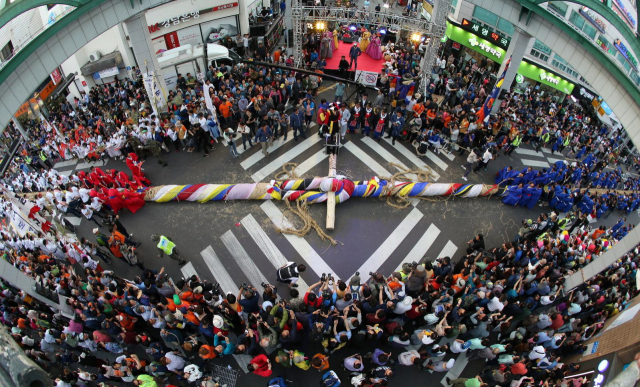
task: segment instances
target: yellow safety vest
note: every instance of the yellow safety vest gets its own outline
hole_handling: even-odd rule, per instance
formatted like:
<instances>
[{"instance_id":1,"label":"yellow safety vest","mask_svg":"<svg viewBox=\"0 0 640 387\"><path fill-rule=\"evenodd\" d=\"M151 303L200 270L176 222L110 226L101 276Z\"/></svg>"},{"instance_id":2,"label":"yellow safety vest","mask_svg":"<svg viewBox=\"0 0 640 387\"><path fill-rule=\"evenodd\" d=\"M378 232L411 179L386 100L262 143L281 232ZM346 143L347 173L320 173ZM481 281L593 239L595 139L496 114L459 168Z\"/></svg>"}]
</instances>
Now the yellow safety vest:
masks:
<instances>
[{"instance_id":1,"label":"yellow safety vest","mask_svg":"<svg viewBox=\"0 0 640 387\"><path fill-rule=\"evenodd\" d=\"M175 246L175 244L167 238L164 236L160 236L160 239L158 244L157 247L158 248L163 251L166 255L171 255Z\"/></svg>"},{"instance_id":2,"label":"yellow safety vest","mask_svg":"<svg viewBox=\"0 0 640 387\"><path fill-rule=\"evenodd\" d=\"M43 154L45 153L41 151L39 156L42 161L46 161L47 158L45 154Z\"/></svg>"},{"instance_id":3,"label":"yellow safety vest","mask_svg":"<svg viewBox=\"0 0 640 387\"><path fill-rule=\"evenodd\" d=\"M521 136L515 136L517 137L513 140L512 145L517 147L518 146L521 144L522 138Z\"/></svg>"}]
</instances>

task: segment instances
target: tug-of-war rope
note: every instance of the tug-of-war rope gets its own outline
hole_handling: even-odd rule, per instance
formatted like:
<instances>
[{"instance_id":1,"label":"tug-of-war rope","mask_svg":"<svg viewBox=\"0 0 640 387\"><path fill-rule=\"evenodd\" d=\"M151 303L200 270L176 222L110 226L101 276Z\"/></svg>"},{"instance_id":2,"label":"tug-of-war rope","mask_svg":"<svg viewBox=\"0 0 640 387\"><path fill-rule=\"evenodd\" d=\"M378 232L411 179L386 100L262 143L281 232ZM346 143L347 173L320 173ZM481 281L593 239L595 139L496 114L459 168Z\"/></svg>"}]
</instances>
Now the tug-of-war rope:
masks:
<instances>
[{"instance_id":1,"label":"tug-of-war rope","mask_svg":"<svg viewBox=\"0 0 640 387\"><path fill-rule=\"evenodd\" d=\"M400 171L389 177L374 177L367 181L354 181L343 175L328 177L300 178L295 173L296 163L286 163L275 179L267 183L168 185L151 187L146 191L144 199L151 202L187 201L204 203L211 201L244 200L272 200L285 201L288 211L298 216L303 222L302 227L277 228L277 232L302 236L314 229L322 240L329 240L333 246L339 242L328 235L310 215L308 211L308 205L327 201L329 192L335 192L336 203L342 203L353 197L370 198L385 198L389 206L401 209L408 207L411 203L409 199L433 200L437 197L459 197L468 198L500 196L505 192L505 188L498 185L446 183L433 183L428 181L434 179L435 175L430 168L426 170L417 169L411 170L399 165L390 163ZM290 205L293 200L297 202L295 206Z\"/></svg>"}]
</instances>

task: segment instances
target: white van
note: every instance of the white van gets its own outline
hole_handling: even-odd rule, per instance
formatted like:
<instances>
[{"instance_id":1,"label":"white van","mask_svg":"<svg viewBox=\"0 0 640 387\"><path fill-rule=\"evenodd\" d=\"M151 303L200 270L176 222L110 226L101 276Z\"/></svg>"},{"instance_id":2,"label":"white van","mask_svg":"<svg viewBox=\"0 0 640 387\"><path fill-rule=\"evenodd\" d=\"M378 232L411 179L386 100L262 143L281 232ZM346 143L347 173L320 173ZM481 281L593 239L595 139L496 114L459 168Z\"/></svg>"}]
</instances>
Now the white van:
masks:
<instances>
[{"instance_id":1,"label":"white van","mask_svg":"<svg viewBox=\"0 0 640 387\"><path fill-rule=\"evenodd\" d=\"M178 73L186 77L186 73L191 73L195 78L200 73L205 73L207 68L205 64L204 48L203 44L193 46L189 44L184 45L158 54L158 60L163 77L165 80L168 90L174 90L176 86Z\"/></svg>"},{"instance_id":2,"label":"white van","mask_svg":"<svg viewBox=\"0 0 640 387\"><path fill-rule=\"evenodd\" d=\"M212 65L216 68L226 65L232 66L240 62L243 59L236 53L219 44L207 44L207 70L209 65Z\"/></svg>"}]
</instances>

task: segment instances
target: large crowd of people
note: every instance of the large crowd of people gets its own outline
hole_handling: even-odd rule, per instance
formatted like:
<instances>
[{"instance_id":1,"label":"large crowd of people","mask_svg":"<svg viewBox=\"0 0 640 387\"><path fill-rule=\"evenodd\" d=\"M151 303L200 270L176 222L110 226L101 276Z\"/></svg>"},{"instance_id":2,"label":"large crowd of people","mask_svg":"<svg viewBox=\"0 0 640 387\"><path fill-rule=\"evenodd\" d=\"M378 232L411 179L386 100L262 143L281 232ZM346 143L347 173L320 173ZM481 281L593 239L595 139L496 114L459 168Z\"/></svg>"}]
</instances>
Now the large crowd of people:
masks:
<instances>
[{"instance_id":1,"label":"large crowd of people","mask_svg":"<svg viewBox=\"0 0 640 387\"><path fill-rule=\"evenodd\" d=\"M513 241L496 247L486 246L482 234L471 239L465 252L458 257L439 257L433 261L404 264L399 272L357 274L345 281L327 275L301 292L296 284L306 267L290 261L271 276L282 285L244 283L240 289L224 289L195 275L172 284L164 272L141 268L138 274L126 279L101 266L109 252L101 249L100 238L107 239L96 230L97 244L83 240L79 246L61 246L53 252L46 239L29 236L21 238L2 230L3 258L37 281L37 291L44 295L63 295L74 314L68 318L5 283L1 297L2 321L29 356L56 378L57 387L94 382L124 382L147 386L194 383L204 386L216 386L216 379L207 376L207 364L232 354L252 356L246 369L269 380L270 385L283 386L290 384L288 367L319 370L325 385L337 385L337 379L348 380L355 386L385 386L405 367L445 373L462 357L487 361L477 378L446 380L451 386L488 386L544 383L563 387L568 375L579 373L579 365L563 362L563 358L584 352L584 342L602 330L607 319L625 309L637 294L636 273L640 252L638 247L621 257L614 265L569 293L563 291L563 277L590 263L611 247L621 223L593 231L579 220L558 219L558 213L544 213L534 222L526 220ZM577 378L574 385L586 385L586 379ZM116 219L113 233L119 233Z\"/></svg>"},{"instance_id":2,"label":"large crowd of people","mask_svg":"<svg viewBox=\"0 0 640 387\"><path fill-rule=\"evenodd\" d=\"M145 386L195 383L207 387L219 386L215 378L208 375L206 365L231 354L252 356L247 370L267 379L270 386L289 386L290 367L318 370L325 386L338 386L339 380L360 387L386 386L403 367L447 373L462 356L487 362L477 377L446 381L456 387L567 385L566 375L579 374L579 366L562 360L583 351L585 342L602 330L607 319L625 309L638 293L635 281L640 252L637 247L600 274L568 293L563 290L563 278L598 258L635 227L622 218L612 227L591 228L589 220L608 216L616 209L623 216L639 208L639 180L617 166L625 140L622 132L588 119L588 112L576 104L555 102L534 88L507 96L499 113L479 121L477 114L488 92L489 74L498 70L488 62L464 62L442 50L434 71L438 76L423 95L415 91L423 43L407 41L379 49L385 59L377 96L359 95L355 102L346 101L344 83L337 83L333 103L318 95L322 76L244 64L207 69L203 84L179 77L177 89L169 93L167 106L159 109L150 104L139 78L101 86L50 111L49 123L27 123L32 142L26 142L2 180L15 193L33 193L36 206L57 225L51 234L20 236L8 229L1 230L0 250L6 260L37 281L39 293L53 297L61 294L74 312L70 319L6 284L1 296L2 321L29 356L56 378L56 385L122 382ZM502 152L505 158L524 143L564 154L571 160L543 170L503 168L494 183L508 187L503 203L523 206L548 205L550 210L524 222L511 242L487 247L481 234L472 238L464 254L404 265L398 273L361 273L342 281L327 275L307 289L299 289L296 283L306 266L290 262L271 277L285 285L245 284L239 289L225 289L197 275L172 283L164 272L147 269L134 251L137 244L116 216L123 207L135 213L144 203L138 191L150 185L141 168L143 160L152 156L165 167L164 153L185 151L207 155L220 142L236 157L236 139L241 138L245 149L259 142L266 157L271 141L289 135L306 137L313 121L332 145L356 136L388 137L415 146L418 152L455 152L465 164L465 181L471 171L478 173ZM61 174L51 167L60 160L95 161L109 157L125 159L131 174L94 167L87 173ZM63 230L74 231L61 214L74 214L95 223L94 240L65 238ZM305 51L307 67L322 71L319 43L309 38ZM125 279L107 268L113 257L125 260L137 273ZM273 55L255 52L258 59L287 64L288 57L279 48ZM167 238L160 235L158 249L184 264ZM1 198L0 210L5 217L12 211L10 201ZM371 39L368 28L359 26L355 37ZM587 383L583 378L572 379L573 387Z\"/></svg>"}]
</instances>

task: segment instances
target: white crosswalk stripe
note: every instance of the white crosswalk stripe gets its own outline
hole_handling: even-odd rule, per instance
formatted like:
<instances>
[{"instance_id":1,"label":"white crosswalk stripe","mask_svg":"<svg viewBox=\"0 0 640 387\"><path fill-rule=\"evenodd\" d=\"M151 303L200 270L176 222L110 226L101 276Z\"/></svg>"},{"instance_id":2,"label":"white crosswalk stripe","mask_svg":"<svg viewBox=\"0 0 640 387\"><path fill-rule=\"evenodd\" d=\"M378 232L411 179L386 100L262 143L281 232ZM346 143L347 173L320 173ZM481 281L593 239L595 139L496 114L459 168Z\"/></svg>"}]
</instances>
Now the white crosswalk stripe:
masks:
<instances>
[{"instance_id":1,"label":"white crosswalk stripe","mask_svg":"<svg viewBox=\"0 0 640 387\"><path fill-rule=\"evenodd\" d=\"M69 170L67 171L59 171L58 173L62 175L69 176L74 172L73 170Z\"/></svg>"},{"instance_id":2,"label":"white crosswalk stripe","mask_svg":"<svg viewBox=\"0 0 640 387\"><path fill-rule=\"evenodd\" d=\"M401 167L408 170L409 168L397 158L390 153L390 152L385 149L378 143L370 137L363 137L362 142L385 159L388 162L397 164ZM413 181L417 181L417 176L414 174L408 174L407 177ZM401 170L398 166L396 169Z\"/></svg>"},{"instance_id":3,"label":"white crosswalk stripe","mask_svg":"<svg viewBox=\"0 0 640 387\"><path fill-rule=\"evenodd\" d=\"M554 164L559 161L564 161L564 159L560 159L556 158L547 157L547 159L550 163Z\"/></svg>"},{"instance_id":4,"label":"white crosswalk stripe","mask_svg":"<svg viewBox=\"0 0 640 387\"><path fill-rule=\"evenodd\" d=\"M519 148L516 148L515 152L521 154L525 155L541 157L545 157L543 153L537 152L535 150Z\"/></svg>"},{"instance_id":5,"label":"white crosswalk stripe","mask_svg":"<svg viewBox=\"0 0 640 387\"><path fill-rule=\"evenodd\" d=\"M389 177L393 175L370 156L357 146L351 141L348 141L343 147L353 154L369 168L375 172L378 177ZM414 198L409 200L415 208L419 202L419 199Z\"/></svg>"},{"instance_id":6,"label":"white crosswalk stripe","mask_svg":"<svg viewBox=\"0 0 640 387\"><path fill-rule=\"evenodd\" d=\"M239 266L249 281L255 288L260 289L261 287L261 283L267 283L269 282L255 264L237 238L230 229L220 237L221 240L231 255L233 259Z\"/></svg>"},{"instance_id":7,"label":"white crosswalk stripe","mask_svg":"<svg viewBox=\"0 0 640 387\"><path fill-rule=\"evenodd\" d=\"M181 271L184 279L189 278L193 276L193 275L197 275L197 273L192 263L193 262L188 262L186 265L182 266Z\"/></svg>"},{"instance_id":8,"label":"white crosswalk stripe","mask_svg":"<svg viewBox=\"0 0 640 387\"><path fill-rule=\"evenodd\" d=\"M440 150L440 152L439 154L444 156L450 160L451 161L455 160L456 157L452 152Z\"/></svg>"},{"instance_id":9,"label":"white crosswalk stripe","mask_svg":"<svg viewBox=\"0 0 640 387\"><path fill-rule=\"evenodd\" d=\"M432 223L421 238L415 245L413 248L400 264L397 270L399 271L404 263L409 263L414 261L418 262L424 255L429 249L439 235L441 231Z\"/></svg>"},{"instance_id":10,"label":"white crosswalk stripe","mask_svg":"<svg viewBox=\"0 0 640 387\"><path fill-rule=\"evenodd\" d=\"M442 379L441 382L444 386L447 386L446 379L447 377L452 380L459 378L462 372L469 362L467 358L466 353L460 353L456 359L453 366Z\"/></svg>"},{"instance_id":11,"label":"white crosswalk stripe","mask_svg":"<svg viewBox=\"0 0 640 387\"><path fill-rule=\"evenodd\" d=\"M540 151L547 153L551 153L551 149L544 147L540 149L542 150Z\"/></svg>"},{"instance_id":12,"label":"white crosswalk stripe","mask_svg":"<svg viewBox=\"0 0 640 387\"><path fill-rule=\"evenodd\" d=\"M211 246L209 246L200 253L205 263L213 276L219 284L224 293L231 292L235 294L239 288L238 286L229 274L224 266Z\"/></svg>"},{"instance_id":13,"label":"white crosswalk stripe","mask_svg":"<svg viewBox=\"0 0 640 387\"><path fill-rule=\"evenodd\" d=\"M377 271L384 262L390 257L400 244L414 228L423 216L423 214L415 207L402 221L383 243L378 248L361 266L358 271L362 274Z\"/></svg>"},{"instance_id":14,"label":"white crosswalk stripe","mask_svg":"<svg viewBox=\"0 0 640 387\"><path fill-rule=\"evenodd\" d=\"M324 149L319 151L298 165L295 170L296 174L302 176L329 156Z\"/></svg>"},{"instance_id":15,"label":"white crosswalk stripe","mask_svg":"<svg viewBox=\"0 0 640 387\"><path fill-rule=\"evenodd\" d=\"M440 253L436 258L440 258L448 256L449 257L453 259L453 256L456 252L458 248L453 242L449 240L443 249Z\"/></svg>"},{"instance_id":16,"label":"white crosswalk stripe","mask_svg":"<svg viewBox=\"0 0 640 387\"><path fill-rule=\"evenodd\" d=\"M106 163L101 160L97 160L99 161L93 162L81 163L77 165L75 169L77 170L84 169L88 169L94 167L99 167L105 165Z\"/></svg>"},{"instance_id":17,"label":"white crosswalk stripe","mask_svg":"<svg viewBox=\"0 0 640 387\"><path fill-rule=\"evenodd\" d=\"M287 264L287 261L284 257L284 255L273 242L266 233L253 216L250 214L242 219L241 222L247 232L251 237L259 248L262 253L266 256L273 266L275 270ZM304 294L308 288L308 284L301 278L297 281L299 293Z\"/></svg>"},{"instance_id":18,"label":"white crosswalk stripe","mask_svg":"<svg viewBox=\"0 0 640 387\"><path fill-rule=\"evenodd\" d=\"M418 157L414 150L405 147L406 151L403 151L402 154L420 169L427 170L427 164ZM430 151L427 153L427 157L437 165L440 169L445 170L449 167L447 164L441 160ZM431 168L435 177L434 181L437 181L441 176ZM389 143L392 143L392 140L385 138L384 140Z\"/></svg>"},{"instance_id":19,"label":"white crosswalk stripe","mask_svg":"<svg viewBox=\"0 0 640 387\"><path fill-rule=\"evenodd\" d=\"M72 224L72 225L77 226L81 224L82 218L80 218L73 216L69 216L64 218Z\"/></svg>"},{"instance_id":20,"label":"white crosswalk stripe","mask_svg":"<svg viewBox=\"0 0 640 387\"><path fill-rule=\"evenodd\" d=\"M335 279L339 279L339 277L327 264L324 260L305 239L294 235L284 234L283 235L303 259L307 267L314 271L319 277L324 273L329 273L333 275ZM293 225L285 218L283 214L272 201L266 201L260 206L265 213L278 228L289 228Z\"/></svg>"},{"instance_id":21,"label":"white crosswalk stripe","mask_svg":"<svg viewBox=\"0 0 640 387\"><path fill-rule=\"evenodd\" d=\"M261 181L274 172L279 169L286 163L290 161L323 139L316 135L312 135L300 144L289 150L275 159L258 171L252 175L252 178L256 183ZM270 148L268 152L272 152Z\"/></svg>"},{"instance_id":22,"label":"white crosswalk stripe","mask_svg":"<svg viewBox=\"0 0 640 387\"><path fill-rule=\"evenodd\" d=\"M78 163L78 160L74 159L71 160L59 162L54 165L54 169L56 169L56 170L62 167L75 165L76 164Z\"/></svg>"},{"instance_id":23,"label":"white crosswalk stripe","mask_svg":"<svg viewBox=\"0 0 640 387\"><path fill-rule=\"evenodd\" d=\"M539 167L549 168L550 166L548 162L544 161L533 160L525 159L520 159L524 166Z\"/></svg>"}]
</instances>

